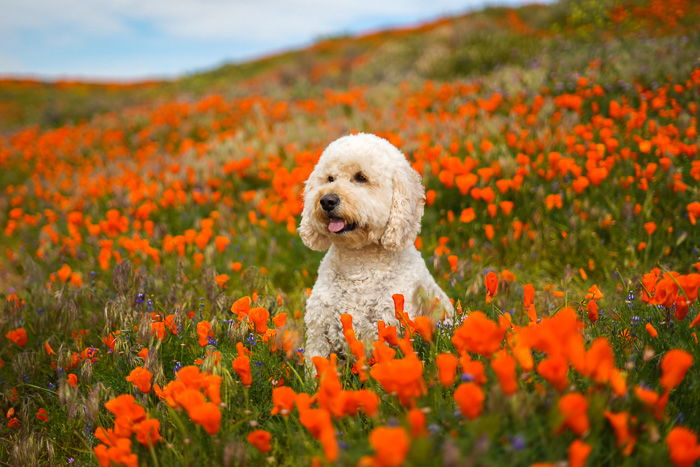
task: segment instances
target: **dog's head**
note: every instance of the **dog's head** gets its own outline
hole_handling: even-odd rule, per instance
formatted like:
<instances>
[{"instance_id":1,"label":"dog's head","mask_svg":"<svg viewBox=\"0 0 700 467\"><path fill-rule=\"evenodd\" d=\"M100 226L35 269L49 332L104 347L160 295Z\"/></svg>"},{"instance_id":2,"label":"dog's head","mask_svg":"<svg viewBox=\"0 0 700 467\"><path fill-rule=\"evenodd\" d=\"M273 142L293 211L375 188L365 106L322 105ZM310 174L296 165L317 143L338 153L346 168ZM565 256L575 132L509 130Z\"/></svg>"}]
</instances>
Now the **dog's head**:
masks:
<instances>
[{"instance_id":1,"label":"dog's head","mask_svg":"<svg viewBox=\"0 0 700 467\"><path fill-rule=\"evenodd\" d=\"M313 171L306 182L304 194L304 205L299 233L305 245L313 250L324 251L333 243L349 248L359 248L372 244L378 244L389 250L400 250L410 245L419 233L425 195L420 176L409 164L404 155L388 141L374 135L362 133L343 137L333 142L325 149Z\"/></svg>"}]
</instances>

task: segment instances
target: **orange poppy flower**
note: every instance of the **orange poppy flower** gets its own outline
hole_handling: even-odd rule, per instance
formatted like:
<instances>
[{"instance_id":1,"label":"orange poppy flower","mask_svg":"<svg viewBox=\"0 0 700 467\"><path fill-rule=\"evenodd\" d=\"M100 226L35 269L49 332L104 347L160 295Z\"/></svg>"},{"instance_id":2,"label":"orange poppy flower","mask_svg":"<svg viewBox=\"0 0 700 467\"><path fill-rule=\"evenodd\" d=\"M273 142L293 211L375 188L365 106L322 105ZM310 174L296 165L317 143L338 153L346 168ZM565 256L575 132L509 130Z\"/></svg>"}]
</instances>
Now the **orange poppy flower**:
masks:
<instances>
[{"instance_id":1,"label":"orange poppy flower","mask_svg":"<svg viewBox=\"0 0 700 467\"><path fill-rule=\"evenodd\" d=\"M588 309L587 315L591 323L595 323L598 319L599 315L599 308L597 302L594 300L590 300L587 305L587 311Z\"/></svg>"},{"instance_id":2,"label":"orange poppy flower","mask_svg":"<svg viewBox=\"0 0 700 467\"><path fill-rule=\"evenodd\" d=\"M226 247L230 242L230 240L228 237L222 236L216 236L215 239L215 244L218 252L222 254Z\"/></svg>"},{"instance_id":3,"label":"orange poppy flower","mask_svg":"<svg viewBox=\"0 0 700 467\"><path fill-rule=\"evenodd\" d=\"M516 393L517 389L516 364L515 359L504 350L499 350L491 360L491 365L499 381L502 392L509 395Z\"/></svg>"},{"instance_id":4,"label":"orange poppy flower","mask_svg":"<svg viewBox=\"0 0 700 467\"><path fill-rule=\"evenodd\" d=\"M497 350L501 345L504 333L504 330L491 320L487 318L485 314L479 311L473 311L467 316L460 327L456 328L451 341L460 352L467 351L477 353L485 356L489 356Z\"/></svg>"},{"instance_id":5,"label":"orange poppy flower","mask_svg":"<svg viewBox=\"0 0 700 467\"><path fill-rule=\"evenodd\" d=\"M655 231L657 227L656 223L652 222L646 222L643 227L647 234L647 235L651 236Z\"/></svg>"},{"instance_id":6,"label":"orange poppy flower","mask_svg":"<svg viewBox=\"0 0 700 467\"><path fill-rule=\"evenodd\" d=\"M135 367L125 379L129 382L133 383L142 393L146 393L150 392L151 388L151 384L152 374L149 370L144 367Z\"/></svg>"},{"instance_id":7,"label":"orange poppy flower","mask_svg":"<svg viewBox=\"0 0 700 467\"><path fill-rule=\"evenodd\" d=\"M654 338L658 337L658 333L651 323L647 323L645 327L645 329L649 335L650 336L653 338Z\"/></svg>"},{"instance_id":8,"label":"orange poppy flower","mask_svg":"<svg viewBox=\"0 0 700 467\"><path fill-rule=\"evenodd\" d=\"M160 422L156 419L152 418L148 418L133 426L138 442L145 446L153 445L161 439L159 432L160 426Z\"/></svg>"},{"instance_id":9,"label":"orange poppy flower","mask_svg":"<svg viewBox=\"0 0 700 467\"><path fill-rule=\"evenodd\" d=\"M611 369L609 383L614 393L619 396L624 396L627 391L627 382L622 372L617 369Z\"/></svg>"},{"instance_id":10,"label":"orange poppy flower","mask_svg":"<svg viewBox=\"0 0 700 467\"><path fill-rule=\"evenodd\" d=\"M531 350L530 348L520 344L516 337L510 345L511 351L516 360L523 370L527 371L531 371L534 366L534 362Z\"/></svg>"},{"instance_id":11,"label":"orange poppy flower","mask_svg":"<svg viewBox=\"0 0 700 467\"><path fill-rule=\"evenodd\" d=\"M693 364L693 358L691 354L683 350L677 349L672 349L665 354L661 362L662 376L660 380L661 385L669 391L679 385L684 378L687 371Z\"/></svg>"},{"instance_id":12,"label":"orange poppy flower","mask_svg":"<svg viewBox=\"0 0 700 467\"><path fill-rule=\"evenodd\" d=\"M113 446L108 446L101 444L95 447L93 450L102 467L109 467L112 463L129 467L138 467L138 458L136 454L132 453L131 448L131 440L127 438L118 438Z\"/></svg>"},{"instance_id":13,"label":"orange poppy flower","mask_svg":"<svg viewBox=\"0 0 700 467\"><path fill-rule=\"evenodd\" d=\"M485 397L483 391L480 386L472 382L466 382L459 385L453 396L458 405L461 412L464 416L470 419L475 419L481 414Z\"/></svg>"},{"instance_id":14,"label":"orange poppy flower","mask_svg":"<svg viewBox=\"0 0 700 467\"><path fill-rule=\"evenodd\" d=\"M61 268L56 272L58 278L63 282L67 282L71 275L72 274L72 270L70 266L66 264L63 264Z\"/></svg>"},{"instance_id":15,"label":"orange poppy flower","mask_svg":"<svg viewBox=\"0 0 700 467\"><path fill-rule=\"evenodd\" d=\"M590 445L582 441L577 439L570 444L568 449L569 467L585 467L587 459L592 449Z\"/></svg>"},{"instance_id":16,"label":"orange poppy flower","mask_svg":"<svg viewBox=\"0 0 700 467\"><path fill-rule=\"evenodd\" d=\"M658 280L661 272L660 268L654 268L650 272L643 275L641 280L642 286L642 294L641 299L649 304L655 294L656 286Z\"/></svg>"},{"instance_id":17,"label":"orange poppy flower","mask_svg":"<svg viewBox=\"0 0 700 467\"><path fill-rule=\"evenodd\" d=\"M343 328L344 336L348 344L351 345L355 340L355 334L352 325L352 315L346 313L342 313L340 317L341 324Z\"/></svg>"},{"instance_id":18,"label":"orange poppy flower","mask_svg":"<svg viewBox=\"0 0 700 467\"><path fill-rule=\"evenodd\" d=\"M559 355L555 354L542 360L537 366L537 372L555 388L559 391L564 391L569 383L567 373L568 375L568 365L565 359Z\"/></svg>"},{"instance_id":19,"label":"orange poppy flower","mask_svg":"<svg viewBox=\"0 0 700 467\"><path fill-rule=\"evenodd\" d=\"M219 274L214 277L214 279L216 283L220 288L224 288L230 277L226 274Z\"/></svg>"},{"instance_id":20,"label":"orange poppy flower","mask_svg":"<svg viewBox=\"0 0 700 467\"><path fill-rule=\"evenodd\" d=\"M67 377L67 384L71 386L72 387L77 387L78 383L78 379L76 375L72 373L69 373Z\"/></svg>"},{"instance_id":21,"label":"orange poppy flower","mask_svg":"<svg viewBox=\"0 0 700 467\"><path fill-rule=\"evenodd\" d=\"M461 213L459 219L460 222L465 223L469 223L473 221L476 217L476 216L475 212L473 208L465 208Z\"/></svg>"},{"instance_id":22,"label":"orange poppy flower","mask_svg":"<svg viewBox=\"0 0 700 467\"><path fill-rule=\"evenodd\" d=\"M700 324L700 313L698 313L694 319L690 322L689 327L699 326Z\"/></svg>"},{"instance_id":23,"label":"orange poppy flower","mask_svg":"<svg viewBox=\"0 0 700 467\"><path fill-rule=\"evenodd\" d=\"M612 348L606 338L601 337L594 340L590 348L586 353L586 370L585 374L589 375L593 380L599 383L607 383L610 379L611 374L614 369L614 357Z\"/></svg>"},{"instance_id":24,"label":"orange poppy flower","mask_svg":"<svg viewBox=\"0 0 700 467\"><path fill-rule=\"evenodd\" d=\"M498 277L495 272L491 271L491 272L487 273L484 280L487 293L486 299L486 303L490 303L496 295L498 288Z\"/></svg>"},{"instance_id":25,"label":"orange poppy flower","mask_svg":"<svg viewBox=\"0 0 700 467\"><path fill-rule=\"evenodd\" d=\"M413 321L413 326L414 330L420 334L426 342L432 342L433 323L431 318L427 316L417 316Z\"/></svg>"},{"instance_id":26,"label":"orange poppy flower","mask_svg":"<svg viewBox=\"0 0 700 467\"><path fill-rule=\"evenodd\" d=\"M564 418L562 427L566 426L579 436L583 436L589 429L589 421L587 413L588 405L588 401L581 393L570 393L563 396L559 399L558 406L559 410Z\"/></svg>"},{"instance_id":27,"label":"orange poppy flower","mask_svg":"<svg viewBox=\"0 0 700 467\"><path fill-rule=\"evenodd\" d=\"M401 294L393 294L392 297L394 304L395 318L399 321L400 325L404 327L408 336L412 335L414 327L414 324L407 313L404 310L405 297Z\"/></svg>"},{"instance_id":28,"label":"orange poppy flower","mask_svg":"<svg viewBox=\"0 0 700 467\"><path fill-rule=\"evenodd\" d=\"M692 273L690 274L677 276L677 280L681 288L682 288L686 299L689 305L697 300L700 292L700 274L696 273Z\"/></svg>"},{"instance_id":29,"label":"orange poppy flower","mask_svg":"<svg viewBox=\"0 0 700 467\"><path fill-rule=\"evenodd\" d=\"M396 354L396 350L390 347L380 340L378 340L373 343L373 348L372 357L374 361L378 363L394 359Z\"/></svg>"},{"instance_id":30,"label":"orange poppy flower","mask_svg":"<svg viewBox=\"0 0 700 467\"><path fill-rule=\"evenodd\" d=\"M688 213L689 219L692 225L696 225L698 219L700 219L700 202L696 201L689 203L686 207Z\"/></svg>"},{"instance_id":31,"label":"orange poppy flower","mask_svg":"<svg viewBox=\"0 0 700 467\"><path fill-rule=\"evenodd\" d=\"M531 322L537 322L537 316L534 304L535 292L535 287L531 284L525 284L523 287L523 305L526 313Z\"/></svg>"},{"instance_id":32,"label":"orange poppy flower","mask_svg":"<svg viewBox=\"0 0 700 467\"><path fill-rule=\"evenodd\" d=\"M272 398L273 408L271 411L271 416L280 413L285 416L290 413L294 406L295 400L297 395L292 388L285 386L274 387L272 391Z\"/></svg>"},{"instance_id":33,"label":"orange poppy flower","mask_svg":"<svg viewBox=\"0 0 700 467\"><path fill-rule=\"evenodd\" d=\"M273 322L276 328L278 328L278 329L282 327L286 324L287 317L287 313L277 313L272 319Z\"/></svg>"},{"instance_id":34,"label":"orange poppy flower","mask_svg":"<svg viewBox=\"0 0 700 467\"><path fill-rule=\"evenodd\" d=\"M319 406L331 412L334 416L338 416L342 415L343 404L342 397L343 392L342 388L342 384L336 368L336 355L332 353L328 362L321 363L321 357L315 357L315 362L319 363L317 367L320 379L318 391L318 400Z\"/></svg>"},{"instance_id":35,"label":"orange poppy flower","mask_svg":"<svg viewBox=\"0 0 700 467\"><path fill-rule=\"evenodd\" d=\"M583 337L580 332L583 324L578 320L576 310L570 307L565 307L550 318L542 318L540 323L520 329L518 333L518 343L523 346L532 348L546 353L551 356L557 355L563 358L568 358L579 366L583 366L584 350L584 344Z\"/></svg>"},{"instance_id":36,"label":"orange poppy flower","mask_svg":"<svg viewBox=\"0 0 700 467\"><path fill-rule=\"evenodd\" d=\"M105 407L116 416L114 423L114 430L115 436L122 437L130 437L134 431L134 426L147 418L145 410L143 407L135 403L133 396L125 394L117 397L105 403Z\"/></svg>"},{"instance_id":37,"label":"orange poppy flower","mask_svg":"<svg viewBox=\"0 0 700 467\"><path fill-rule=\"evenodd\" d=\"M380 403L380 400L377 394L370 390L366 389L354 391L341 391L340 396L342 403L342 408L339 415L344 415L355 416L361 408L366 415L373 416L377 414Z\"/></svg>"},{"instance_id":38,"label":"orange poppy flower","mask_svg":"<svg viewBox=\"0 0 700 467\"><path fill-rule=\"evenodd\" d=\"M487 380L486 379L485 369L483 363L478 360L473 360L467 352L462 352L460 355L460 366L461 366L463 375L467 375L472 379L470 380L478 384L485 384Z\"/></svg>"},{"instance_id":39,"label":"orange poppy flower","mask_svg":"<svg viewBox=\"0 0 700 467\"><path fill-rule=\"evenodd\" d=\"M322 446L324 453L324 455L329 462L333 462L337 460L339 453L339 449L335 434L335 432L331 429L327 429L322 431L318 439Z\"/></svg>"},{"instance_id":40,"label":"orange poppy flower","mask_svg":"<svg viewBox=\"0 0 700 467\"><path fill-rule=\"evenodd\" d=\"M198 343L201 347L205 347L209 344L209 339L212 335L211 328L211 324L207 321L200 321L197 325L196 329L198 337Z\"/></svg>"},{"instance_id":41,"label":"orange poppy flower","mask_svg":"<svg viewBox=\"0 0 700 467\"><path fill-rule=\"evenodd\" d=\"M458 358L454 355L449 353L442 353L436 356L436 364L438 372L438 377L441 385L446 387L452 385L455 379L458 362Z\"/></svg>"},{"instance_id":42,"label":"orange poppy flower","mask_svg":"<svg viewBox=\"0 0 700 467\"><path fill-rule=\"evenodd\" d=\"M247 355L239 355L233 360L232 365L233 370L238 374L242 384L248 388L252 383L252 377L250 369L250 361Z\"/></svg>"},{"instance_id":43,"label":"orange poppy flower","mask_svg":"<svg viewBox=\"0 0 700 467\"><path fill-rule=\"evenodd\" d=\"M211 402L203 402L192 407L188 412L188 414L192 421L203 427L207 433L211 435L215 434L219 431L221 420L221 413L218 406Z\"/></svg>"},{"instance_id":44,"label":"orange poppy flower","mask_svg":"<svg viewBox=\"0 0 700 467\"><path fill-rule=\"evenodd\" d=\"M96 438L103 442L105 444L109 446L113 446L119 438L112 429L105 429L101 427L97 427L94 434Z\"/></svg>"},{"instance_id":45,"label":"orange poppy flower","mask_svg":"<svg viewBox=\"0 0 700 467\"><path fill-rule=\"evenodd\" d=\"M300 413L300 423L309 430L312 435L321 442L326 459L332 462L336 460L339 453L334 429L331 420L330 414L327 410L321 409L313 409L305 408L298 398L296 403ZM308 393L303 395L308 397Z\"/></svg>"},{"instance_id":46,"label":"orange poppy flower","mask_svg":"<svg viewBox=\"0 0 700 467\"><path fill-rule=\"evenodd\" d=\"M451 272L454 273L457 271L458 259L459 258L455 255L449 255L447 259L448 259L448 264L449 262Z\"/></svg>"},{"instance_id":47,"label":"orange poppy flower","mask_svg":"<svg viewBox=\"0 0 700 467\"><path fill-rule=\"evenodd\" d=\"M382 361L375 364L370 371L371 376L380 383L386 392L396 394L400 401L405 406L412 406L417 398L426 393L425 383L423 379L423 366L420 360L413 354L412 354L403 359L395 359Z\"/></svg>"},{"instance_id":48,"label":"orange poppy flower","mask_svg":"<svg viewBox=\"0 0 700 467\"><path fill-rule=\"evenodd\" d=\"M665 408L668 401L668 391L661 396L653 390L644 388L640 386L635 386L634 389L635 394L655 416L658 420L662 419Z\"/></svg>"},{"instance_id":49,"label":"orange poppy flower","mask_svg":"<svg viewBox=\"0 0 700 467\"><path fill-rule=\"evenodd\" d=\"M678 295L678 282L676 277L672 277L668 274L664 274L663 278L656 284L655 293L651 303L655 305L661 305L669 309L675 302Z\"/></svg>"},{"instance_id":50,"label":"orange poppy flower","mask_svg":"<svg viewBox=\"0 0 700 467\"><path fill-rule=\"evenodd\" d=\"M502 270L500 274L502 279L506 282L508 283L512 283L516 280L516 276L515 275L512 271L505 269L503 270Z\"/></svg>"},{"instance_id":51,"label":"orange poppy flower","mask_svg":"<svg viewBox=\"0 0 700 467\"><path fill-rule=\"evenodd\" d=\"M407 414L407 418L409 425L411 429L411 436L414 438L425 436L427 433L426 426L426 419L425 414L422 409L414 408L409 410Z\"/></svg>"},{"instance_id":52,"label":"orange poppy flower","mask_svg":"<svg viewBox=\"0 0 700 467\"><path fill-rule=\"evenodd\" d=\"M251 320L254 324L256 332L260 334L264 334L267 329L267 324L269 317L269 312L267 309L260 307L250 308L248 315Z\"/></svg>"},{"instance_id":53,"label":"orange poppy flower","mask_svg":"<svg viewBox=\"0 0 700 467\"><path fill-rule=\"evenodd\" d=\"M366 381L368 377L367 373L366 356L364 345L363 341L355 340L350 345L350 349L351 353L355 356L356 361L352 364L353 372L357 373L361 381Z\"/></svg>"},{"instance_id":54,"label":"orange poppy flower","mask_svg":"<svg viewBox=\"0 0 700 467\"><path fill-rule=\"evenodd\" d=\"M241 320L248 315L250 308L251 302L251 298L248 296L244 296L233 303L231 307L231 312L235 314L239 320Z\"/></svg>"},{"instance_id":55,"label":"orange poppy flower","mask_svg":"<svg viewBox=\"0 0 700 467\"><path fill-rule=\"evenodd\" d=\"M165 323L161 322L154 322L152 323L151 324L151 334L156 336L160 341L164 340L166 336Z\"/></svg>"},{"instance_id":56,"label":"orange poppy flower","mask_svg":"<svg viewBox=\"0 0 700 467\"><path fill-rule=\"evenodd\" d=\"M378 336L379 342L387 342L391 345L398 345L399 341L397 330L396 326L386 326L383 321L377 321L378 331Z\"/></svg>"},{"instance_id":57,"label":"orange poppy flower","mask_svg":"<svg viewBox=\"0 0 700 467\"><path fill-rule=\"evenodd\" d=\"M115 344L116 344L115 334L110 332L107 336L102 338L103 343L112 351L114 351Z\"/></svg>"},{"instance_id":58,"label":"orange poppy flower","mask_svg":"<svg viewBox=\"0 0 700 467\"><path fill-rule=\"evenodd\" d=\"M666 443L670 454L670 459L675 467L692 467L700 457L700 446L698 442L697 436L694 432L687 428L678 426L673 428L669 433L666 439Z\"/></svg>"},{"instance_id":59,"label":"orange poppy flower","mask_svg":"<svg viewBox=\"0 0 700 467\"><path fill-rule=\"evenodd\" d=\"M584 298L588 300L599 300L603 298L604 296L602 292L598 287L597 285L593 285L588 289L588 293L587 293Z\"/></svg>"},{"instance_id":60,"label":"orange poppy flower","mask_svg":"<svg viewBox=\"0 0 700 467\"><path fill-rule=\"evenodd\" d=\"M635 438L631 436L628 423L629 419L629 414L626 412L614 413L606 410L603 414L613 428L616 438L618 447L623 448L622 453L626 456L630 455L634 448L636 442Z\"/></svg>"},{"instance_id":61,"label":"orange poppy flower","mask_svg":"<svg viewBox=\"0 0 700 467\"><path fill-rule=\"evenodd\" d=\"M27 342L27 334L25 328L17 328L6 333L5 337L7 338L20 347L24 347Z\"/></svg>"},{"instance_id":62,"label":"orange poppy flower","mask_svg":"<svg viewBox=\"0 0 700 467\"><path fill-rule=\"evenodd\" d=\"M247 439L250 444L251 444L261 452L265 453L270 451L271 447L270 443L272 436L269 432L264 430L259 429L253 431L248 434Z\"/></svg>"},{"instance_id":63,"label":"orange poppy flower","mask_svg":"<svg viewBox=\"0 0 700 467\"><path fill-rule=\"evenodd\" d=\"M403 428L399 427L379 427L372 430L369 437L369 441L375 452L374 460L378 466L385 467L397 467L403 464L410 448L408 436Z\"/></svg>"}]
</instances>

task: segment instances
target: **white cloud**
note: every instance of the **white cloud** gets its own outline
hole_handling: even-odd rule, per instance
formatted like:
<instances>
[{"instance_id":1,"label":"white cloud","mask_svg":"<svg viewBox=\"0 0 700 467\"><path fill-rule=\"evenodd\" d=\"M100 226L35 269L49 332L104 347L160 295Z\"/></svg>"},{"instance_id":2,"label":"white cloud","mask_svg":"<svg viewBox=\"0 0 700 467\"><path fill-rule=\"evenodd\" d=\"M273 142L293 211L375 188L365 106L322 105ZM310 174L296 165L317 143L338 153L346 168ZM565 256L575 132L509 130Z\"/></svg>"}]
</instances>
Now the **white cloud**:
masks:
<instances>
[{"instance_id":1,"label":"white cloud","mask_svg":"<svg viewBox=\"0 0 700 467\"><path fill-rule=\"evenodd\" d=\"M64 34L85 33L102 35L123 33L129 30L129 21L144 21L174 37L210 39L232 39L252 42L278 40L286 36L311 36L332 33L364 18L379 17L388 18L397 17L435 16L441 13L463 11L468 7L483 4L482 0L435 0L431 2L419 1L386 0L371 2L355 0L334 2L314 0L126 0L24 0L3 8L3 13L0 17L0 29L6 34L17 30L64 29Z\"/></svg>"},{"instance_id":2,"label":"white cloud","mask_svg":"<svg viewBox=\"0 0 700 467\"><path fill-rule=\"evenodd\" d=\"M118 17L113 16L114 11L107 9L104 1L76 0L63 0L59 1L45 0L23 0L14 2L11 6L6 5L2 6L2 15L0 15L0 34L6 35L22 31L29 32L39 32L43 29L63 29L65 33L69 35L76 30L87 33L110 34L124 32L124 26Z\"/></svg>"}]
</instances>

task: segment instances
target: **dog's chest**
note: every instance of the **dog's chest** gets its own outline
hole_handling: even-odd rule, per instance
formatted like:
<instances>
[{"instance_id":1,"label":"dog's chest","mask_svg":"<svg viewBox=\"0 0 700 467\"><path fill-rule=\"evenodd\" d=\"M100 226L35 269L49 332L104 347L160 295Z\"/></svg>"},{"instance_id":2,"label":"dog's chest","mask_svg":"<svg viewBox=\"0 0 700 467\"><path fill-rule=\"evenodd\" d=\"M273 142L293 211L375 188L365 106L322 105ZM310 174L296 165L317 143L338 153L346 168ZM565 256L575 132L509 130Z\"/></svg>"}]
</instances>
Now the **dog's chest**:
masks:
<instances>
[{"instance_id":1,"label":"dog's chest","mask_svg":"<svg viewBox=\"0 0 700 467\"><path fill-rule=\"evenodd\" d=\"M402 254L388 255L366 255L361 258L354 258L331 251L324 259L319 268L319 275L307 305L307 322L314 323L329 334L342 336L340 315L346 313L353 317L353 327L359 338L376 336L377 321L383 321L388 325L396 324L392 294L403 294L406 299L406 311L411 314L411 299L416 289L417 277L424 265L417 252L408 251Z\"/></svg>"},{"instance_id":2,"label":"dog's chest","mask_svg":"<svg viewBox=\"0 0 700 467\"><path fill-rule=\"evenodd\" d=\"M376 323L380 320L391 326L395 321L392 295L396 293L406 294L411 292L397 271L373 268L346 274L331 272L329 276L330 282L326 290L328 292L324 298L325 305L329 308L330 326L335 327L340 327L340 315L346 313L353 317L353 326L357 334L364 335L376 333Z\"/></svg>"}]
</instances>

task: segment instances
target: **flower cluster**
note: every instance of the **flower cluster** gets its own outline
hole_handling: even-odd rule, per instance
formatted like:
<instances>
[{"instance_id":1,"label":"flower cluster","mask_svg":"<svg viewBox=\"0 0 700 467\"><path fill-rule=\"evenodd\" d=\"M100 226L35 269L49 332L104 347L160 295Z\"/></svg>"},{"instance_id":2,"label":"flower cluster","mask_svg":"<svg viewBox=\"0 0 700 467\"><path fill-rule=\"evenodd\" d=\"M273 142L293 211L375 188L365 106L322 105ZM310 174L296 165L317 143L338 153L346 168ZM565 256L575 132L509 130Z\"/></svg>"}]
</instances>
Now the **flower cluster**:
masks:
<instances>
[{"instance_id":1,"label":"flower cluster","mask_svg":"<svg viewBox=\"0 0 700 467\"><path fill-rule=\"evenodd\" d=\"M697 301L700 288L700 273L694 273L683 275L673 271L662 273L660 268L655 268L641 278L643 287L642 300L647 303L654 305L662 306L669 310L673 309L676 320L683 320L686 316L691 305ZM697 317L691 324L692 327L700 322Z\"/></svg>"},{"instance_id":2,"label":"flower cluster","mask_svg":"<svg viewBox=\"0 0 700 467\"><path fill-rule=\"evenodd\" d=\"M205 431L211 435L218 432L221 424L221 412L219 406L221 402L220 391L222 378L216 375L204 373L196 366L187 366L180 369L176 374L176 378L161 389L156 384L155 389L157 395L171 407L176 408L184 408L191 420L195 423L203 427Z\"/></svg>"},{"instance_id":3,"label":"flower cluster","mask_svg":"<svg viewBox=\"0 0 700 467\"><path fill-rule=\"evenodd\" d=\"M109 401L104 405L115 417L113 428L106 428L98 427L95 431L95 437L103 443L96 446L94 451L101 466L109 467L112 463L132 467L138 466L138 457L132 450L131 436L135 435L138 442L145 446L152 446L161 439L159 431L161 422L154 418L150 418L143 407L136 403L133 395L123 394Z\"/></svg>"}]
</instances>

